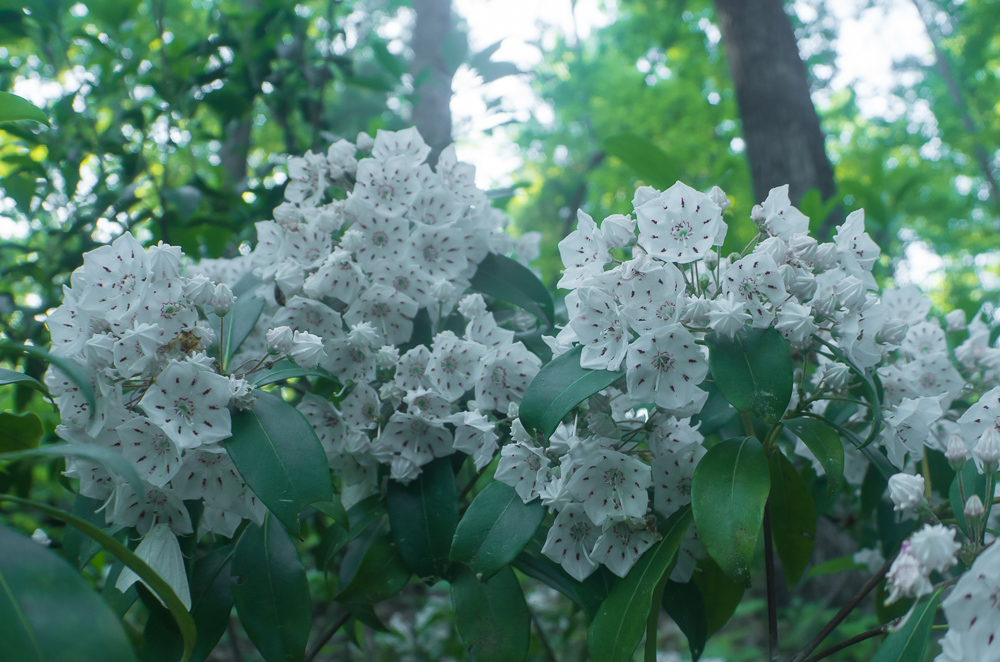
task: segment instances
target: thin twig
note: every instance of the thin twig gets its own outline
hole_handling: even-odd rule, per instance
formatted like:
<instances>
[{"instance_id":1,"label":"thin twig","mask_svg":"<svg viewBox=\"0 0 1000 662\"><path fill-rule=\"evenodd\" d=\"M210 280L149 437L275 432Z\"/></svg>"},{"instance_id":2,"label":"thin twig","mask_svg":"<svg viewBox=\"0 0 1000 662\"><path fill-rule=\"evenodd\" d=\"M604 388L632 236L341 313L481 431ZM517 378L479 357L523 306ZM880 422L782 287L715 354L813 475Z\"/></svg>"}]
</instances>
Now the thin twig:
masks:
<instances>
[{"instance_id":1,"label":"thin twig","mask_svg":"<svg viewBox=\"0 0 1000 662\"><path fill-rule=\"evenodd\" d=\"M809 654L819 646L823 641L849 614L878 584L889 570L895 558L895 554L873 575L859 591L827 624L821 631L798 652L791 662L803 662Z\"/></svg>"},{"instance_id":2,"label":"thin twig","mask_svg":"<svg viewBox=\"0 0 1000 662\"><path fill-rule=\"evenodd\" d=\"M886 633L892 623L888 623L867 631L843 641L822 651L816 655L809 658L804 662L816 662L850 646L870 638Z\"/></svg>"},{"instance_id":3,"label":"thin twig","mask_svg":"<svg viewBox=\"0 0 1000 662\"><path fill-rule=\"evenodd\" d=\"M341 618L328 628L318 640L314 643L313 647L308 653L305 658L305 662L312 662L326 644L336 633L340 628L344 626L351 616L350 612L345 612Z\"/></svg>"},{"instance_id":4,"label":"thin twig","mask_svg":"<svg viewBox=\"0 0 1000 662\"><path fill-rule=\"evenodd\" d=\"M777 607L774 557L769 498L765 505L763 520L763 529L766 579L768 622L768 641L769 657L772 662L777 662L779 653L778 646Z\"/></svg>"},{"instance_id":5,"label":"thin twig","mask_svg":"<svg viewBox=\"0 0 1000 662\"><path fill-rule=\"evenodd\" d=\"M557 662L557 659L544 631L539 620L535 614L531 611L531 620L534 625L540 641L547 655L548 659L552 662Z\"/></svg>"}]
</instances>

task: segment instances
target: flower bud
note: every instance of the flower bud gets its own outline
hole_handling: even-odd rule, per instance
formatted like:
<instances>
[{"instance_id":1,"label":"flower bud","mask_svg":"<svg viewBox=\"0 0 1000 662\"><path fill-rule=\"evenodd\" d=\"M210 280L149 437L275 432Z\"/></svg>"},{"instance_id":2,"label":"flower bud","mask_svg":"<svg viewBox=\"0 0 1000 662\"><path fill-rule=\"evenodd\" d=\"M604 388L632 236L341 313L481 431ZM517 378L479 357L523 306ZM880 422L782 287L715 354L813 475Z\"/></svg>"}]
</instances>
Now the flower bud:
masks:
<instances>
[{"instance_id":1,"label":"flower bud","mask_svg":"<svg viewBox=\"0 0 1000 662\"><path fill-rule=\"evenodd\" d=\"M974 494L967 499L964 508L964 513L968 522L975 522L984 514L985 510L984 505L980 497Z\"/></svg>"},{"instance_id":2,"label":"flower bud","mask_svg":"<svg viewBox=\"0 0 1000 662\"><path fill-rule=\"evenodd\" d=\"M297 262L289 260L281 264L276 271L274 278L275 282L280 289L282 294L288 297L293 296L301 291L304 284L305 277L305 273L301 265Z\"/></svg>"},{"instance_id":3,"label":"flower bud","mask_svg":"<svg viewBox=\"0 0 1000 662\"><path fill-rule=\"evenodd\" d=\"M919 531L913 534L910 539L910 551L921 563L926 569L936 571L940 573L945 571L956 563L956 555L962 546L954 540L956 530L940 524L932 525L927 524Z\"/></svg>"},{"instance_id":4,"label":"flower bud","mask_svg":"<svg viewBox=\"0 0 1000 662\"><path fill-rule=\"evenodd\" d=\"M345 250L352 252L355 252L366 245L366 239L364 234L361 230L352 227L345 232L341 238L340 246Z\"/></svg>"},{"instance_id":5,"label":"flower bud","mask_svg":"<svg viewBox=\"0 0 1000 662\"><path fill-rule=\"evenodd\" d=\"M293 333L291 328L287 326L280 326L267 331L266 336L267 350L269 354L276 355L286 355L291 351L293 339Z\"/></svg>"},{"instance_id":6,"label":"flower bud","mask_svg":"<svg viewBox=\"0 0 1000 662\"><path fill-rule=\"evenodd\" d=\"M608 217L603 220L600 227L602 237L610 247L622 247L630 245L635 239L635 230L636 222L633 217L617 214Z\"/></svg>"},{"instance_id":7,"label":"flower bud","mask_svg":"<svg viewBox=\"0 0 1000 662\"><path fill-rule=\"evenodd\" d=\"M824 364L822 379L822 383L833 391L839 391L845 388L848 384L851 375L850 368L845 364L837 362L831 362Z\"/></svg>"},{"instance_id":8,"label":"flower bud","mask_svg":"<svg viewBox=\"0 0 1000 662\"><path fill-rule=\"evenodd\" d=\"M955 332L964 330L967 324L965 311L961 309L956 309L945 315L946 330L949 332Z\"/></svg>"},{"instance_id":9,"label":"flower bud","mask_svg":"<svg viewBox=\"0 0 1000 662\"><path fill-rule=\"evenodd\" d=\"M238 378L234 376L229 376L230 400L230 404L241 410L247 410L252 408L255 401L255 396L253 395L254 385L250 383L245 379Z\"/></svg>"},{"instance_id":10,"label":"flower bud","mask_svg":"<svg viewBox=\"0 0 1000 662\"><path fill-rule=\"evenodd\" d=\"M990 426L982 433L973 451L973 455L983 466L984 473L991 473L995 471L1000 463L1000 435L995 426Z\"/></svg>"},{"instance_id":11,"label":"flower bud","mask_svg":"<svg viewBox=\"0 0 1000 662\"><path fill-rule=\"evenodd\" d=\"M218 316L222 317L226 315L235 302L236 298L229 286L224 283L219 283L215 288L211 304L214 311Z\"/></svg>"},{"instance_id":12,"label":"flower bud","mask_svg":"<svg viewBox=\"0 0 1000 662\"><path fill-rule=\"evenodd\" d=\"M952 434L949 439L946 450L945 455L949 462L956 472L961 470L969 456L969 452L962 438L958 435Z\"/></svg>"},{"instance_id":13,"label":"flower bud","mask_svg":"<svg viewBox=\"0 0 1000 662\"><path fill-rule=\"evenodd\" d=\"M830 270L838 264L837 245L831 242L818 244L813 264L815 268L821 271Z\"/></svg>"},{"instance_id":14,"label":"flower bud","mask_svg":"<svg viewBox=\"0 0 1000 662\"><path fill-rule=\"evenodd\" d=\"M508 403L507 416L512 419L519 417L519 403L515 402Z\"/></svg>"},{"instance_id":15,"label":"flower bud","mask_svg":"<svg viewBox=\"0 0 1000 662\"><path fill-rule=\"evenodd\" d=\"M707 193L708 197L718 206L724 211L729 207L731 203L723 189L716 185Z\"/></svg>"},{"instance_id":16,"label":"flower bud","mask_svg":"<svg viewBox=\"0 0 1000 662\"><path fill-rule=\"evenodd\" d=\"M280 226L292 232L297 231L303 219L303 215L297 205L287 202L283 202L276 207L273 211L274 221Z\"/></svg>"},{"instance_id":17,"label":"flower bud","mask_svg":"<svg viewBox=\"0 0 1000 662\"><path fill-rule=\"evenodd\" d=\"M808 235L804 234L800 234L792 237L789 241L789 251L794 259L808 266L812 264L816 257L818 244L816 240Z\"/></svg>"},{"instance_id":18,"label":"flower bud","mask_svg":"<svg viewBox=\"0 0 1000 662\"><path fill-rule=\"evenodd\" d=\"M366 152L370 151L375 143L373 139L367 132L361 131L358 135L355 141L356 146L358 150Z\"/></svg>"},{"instance_id":19,"label":"flower bud","mask_svg":"<svg viewBox=\"0 0 1000 662\"><path fill-rule=\"evenodd\" d=\"M348 333L348 341L351 345L372 349L381 339L381 334L371 322L364 321L352 325Z\"/></svg>"},{"instance_id":20,"label":"flower bud","mask_svg":"<svg viewBox=\"0 0 1000 662\"><path fill-rule=\"evenodd\" d=\"M877 341L883 344L893 345L897 345L901 344L907 333L909 326L906 322L898 318L888 318L885 322L878 336Z\"/></svg>"},{"instance_id":21,"label":"flower bud","mask_svg":"<svg viewBox=\"0 0 1000 662\"><path fill-rule=\"evenodd\" d=\"M923 477L918 475L911 475L903 473L897 473L889 478L888 484L890 492L890 497L895 505L894 510L899 511L913 508L925 502L924 490L925 486Z\"/></svg>"},{"instance_id":22,"label":"flower bud","mask_svg":"<svg viewBox=\"0 0 1000 662\"><path fill-rule=\"evenodd\" d=\"M867 289L862 280L854 276L849 275L844 278L836 285L835 289L841 306L850 310L858 310L865 302L867 294Z\"/></svg>"},{"instance_id":23,"label":"flower bud","mask_svg":"<svg viewBox=\"0 0 1000 662\"><path fill-rule=\"evenodd\" d=\"M774 260L777 265L784 265L787 261L788 248L786 243L780 237L772 236L760 242L753 252L757 254L767 254Z\"/></svg>"},{"instance_id":24,"label":"flower bud","mask_svg":"<svg viewBox=\"0 0 1000 662\"><path fill-rule=\"evenodd\" d=\"M215 292L215 284L202 274L197 274L190 279L184 289L184 293L193 304L201 306L210 306Z\"/></svg>"},{"instance_id":25,"label":"flower bud","mask_svg":"<svg viewBox=\"0 0 1000 662\"><path fill-rule=\"evenodd\" d=\"M431 291L432 295L437 302L442 303L449 302L455 297L456 289L453 283L447 279L440 279L433 284Z\"/></svg>"},{"instance_id":26,"label":"flower bud","mask_svg":"<svg viewBox=\"0 0 1000 662\"><path fill-rule=\"evenodd\" d=\"M376 364L381 368L387 369L395 367L400 359L399 349L392 345L382 345L376 354Z\"/></svg>"},{"instance_id":27,"label":"flower bud","mask_svg":"<svg viewBox=\"0 0 1000 662\"><path fill-rule=\"evenodd\" d=\"M471 321L485 314L487 310L485 301L480 293L467 295L459 302L458 311L467 319Z\"/></svg>"},{"instance_id":28,"label":"flower bud","mask_svg":"<svg viewBox=\"0 0 1000 662\"><path fill-rule=\"evenodd\" d=\"M321 338L313 334L303 332L295 331L293 335L292 347L290 353L290 358L298 365L302 368L309 370L315 368L326 356L323 346L323 342Z\"/></svg>"},{"instance_id":29,"label":"flower bud","mask_svg":"<svg viewBox=\"0 0 1000 662\"><path fill-rule=\"evenodd\" d=\"M703 259L705 265L708 269L713 270L718 266L719 260L719 256L717 252L713 250L709 250L705 255Z\"/></svg>"}]
</instances>

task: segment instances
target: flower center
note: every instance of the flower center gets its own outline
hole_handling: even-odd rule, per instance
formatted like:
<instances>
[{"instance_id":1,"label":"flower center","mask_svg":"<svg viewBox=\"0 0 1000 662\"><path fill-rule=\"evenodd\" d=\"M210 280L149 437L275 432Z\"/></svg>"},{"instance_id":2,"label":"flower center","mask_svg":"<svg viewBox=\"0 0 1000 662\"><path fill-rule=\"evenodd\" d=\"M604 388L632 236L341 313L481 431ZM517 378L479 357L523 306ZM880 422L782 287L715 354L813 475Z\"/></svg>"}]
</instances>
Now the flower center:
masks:
<instances>
[{"instance_id":1,"label":"flower center","mask_svg":"<svg viewBox=\"0 0 1000 662\"><path fill-rule=\"evenodd\" d=\"M175 401L175 410L178 415L188 423L191 423L195 412L195 406L192 400L188 398L180 398Z\"/></svg>"}]
</instances>

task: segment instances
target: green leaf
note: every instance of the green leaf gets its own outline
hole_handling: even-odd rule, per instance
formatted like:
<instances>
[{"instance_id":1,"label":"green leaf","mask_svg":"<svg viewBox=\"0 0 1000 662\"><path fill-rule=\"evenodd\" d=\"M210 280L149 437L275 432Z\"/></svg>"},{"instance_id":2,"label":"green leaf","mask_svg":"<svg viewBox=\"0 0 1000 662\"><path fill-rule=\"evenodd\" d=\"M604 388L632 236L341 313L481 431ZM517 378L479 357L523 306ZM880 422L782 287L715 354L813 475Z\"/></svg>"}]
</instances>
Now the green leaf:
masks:
<instances>
[{"instance_id":1,"label":"green leaf","mask_svg":"<svg viewBox=\"0 0 1000 662\"><path fill-rule=\"evenodd\" d=\"M95 409L95 400L93 384L89 374L78 364L64 357L54 355L39 346L21 344L10 341L0 340L0 349L24 353L47 363L55 367L65 375L73 384L79 388L87 403L88 409L92 416Z\"/></svg>"},{"instance_id":2,"label":"green leaf","mask_svg":"<svg viewBox=\"0 0 1000 662\"><path fill-rule=\"evenodd\" d=\"M77 528L69 528L64 532L63 541L63 556L77 568L82 569L95 554L94 541ZM102 508L104 501L90 498L77 494L73 504L72 515L98 528L106 526L106 516Z\"/></svg>"},{"instance_id":3,"label":"green leaf","mask_svg":"<svg viewBox=\"0 0 1000 662\"><path fill-rule=\"evenodd\" d=\"M4 459L2 453L22 451L37 448L44 431L40 418L31 411L21 414L5 411L0 414L0 460Z\"/></svg>"},{"instance_id":4,"label":"green leaf","mask_svg":"<svg viewBox=\"0 0 1000 662\"><path fill-rule=\"evenodd\" d=\"M881 402L882 388L877 376L859 368L845 356L839 348L813 334L814 339L820 343L841 362L845 364L860 380L862 389L870 405L869 410L871 417L871 427L867 438L859 444L854 444L864 451L877 437L881 430L882 422L882 411Z\"/></svg>"},{"instance_id":5,"label":"green leaf","mask_svg":"<svg viewBox=\"0 0 1000 662\"><path fill-rule=\"evenodd\" d=\"M17 384L36 390L43 394L47 398L51 398L47 388L44 384L33 378L25 374L16 371L0 368L0 386L4 385Z\"/></svg>"},{"instance_id":6,"label":"green leaf","mask_svg":"<svg viewBox=\"0 0 1000 662\"><path fill-rule=\"evenodd\" d=\"M872 662L923 661L927 645L932 633L932 627L943 589L939 589L932 594L921 598L914 606L905 624L897 630L889 634L872 659Z\"/></svg>"},{"instance_id":7,"label":"green leaf","mask_svg":"<svg viewBox=\"0 0 1000 662\"><path fill-rule=\"evenodd\" d=\"M512 259L490 252L478 266L476 272L469 281L473 290L516 305L533 314L546 326L551 329L554 322L554 305L551 294L531 270Z\"/></svg>"},{"instance_id":8,"label":"green leaf","mask_svg":"<svg viewBox=\"0 0 1000 662\"><path fill-rule=\"evenodd\" d=\"M691 508L685 506L668 518L661 531L663 537L642 555L624 579L613 587L607 598L602 604L588 630L587 643L590 659L612 662L629 662L642 637L652 611L659 612L662 592L681 542L692 520Z\"/></svg>"},{"instance_id":9,"label":"green leaf","mask_svg":"<svg viewBox=\"0 0 1000 662\"><path fill-rule=\"evenodd\" d=\"M478 662L519 662L527 658L530 636L530 615L520 586L512 569L506 567L486 583L478 581L471 570L463 566L457 566L451 586L451 596L457 629L469 658Z\"/></svg>"},{"instance_id":10,"label":"green leaf","mask_svg":"<svg viewBox=\"0 0 1000 662\"><path fill-rule=\"evenodd\" d=\"M699 462L692 479L691 491L693 512L699 536L707 551L730 578L746 587L750 586L750 568L770 487L768 462L762 447L755 437L723 441L713 446Z\"/></svg>"},{"instance_id":11,"label":"green leaf","mask_svg":"<svg viewBox=\"0 0 1000 662\"><path fill-rule=\"evenodd\" d=\"M853 556L842 556L827 561L811 568L807 576L809 578L834 574L852 570L866 569L868 565L854 561Z\"/></svg>"},{"instance_id":12,"label":"green leaf","mask_svg":"<svg viewBox=\"0 0 1000 662\"><path fill-rule=\"evenodd\" d=\"M224 371L228 369L229 361L252 331L263 309L265 302L263 298L254 292L254 288L250 287L247 291L237 294L236 301L225 316L220 318L213 313L208 316L217 337L221 339L220 358Z\"/></svg>"},{"instance_id":13,"label":"green leaf","mask_svg":"<svg viewBox=\"0 0 1000 662\"><path fill-rule=\"evenodd\" d=\"M199 189L190 185L185 185L177 188L169 189L162 189L161 194L164 202L169 204L169 206L176 210L182 220L187 220L195 213L201 202L203 195Z\"/></svg>"},{"instance_id":14,"label":"green leaf","mask_svg":"<svg viewBox=\"0 0 1000 662\"><path fill-rule=\"evenodd\" d=\"M48 118L44 111L36 107L25 99L10 93L4 92L0 92L0 122L28 120L34 121L48 125Z\"/></svg>"},{"instance_id":15,"label":"green leaf","mask_svg":"<svg viewBox=\"0 0 1000 662\"><path fill-rule=\"evenodd\" d=\"M617 372L580 368L581 346L577 346L543 366L526 390L519 409L519 416L522 423L529 432L541 433L546 439L552 434L565 415L586 398L606 388L625 375L625 371Z\"/></svg>"},{"instance_id":16,"label":"green leaf","mask_svg":"<svg viewBox=\"0 0 1000 662\"><path fill-rule=\"evenodd\" d=\"M733 582L709 555L698 561L693 578L694 582L700 590L704 606L707 631L707 637L711 637L723 627L730 619L741 601L745 591L742 585Z\"/></svg>"},{"instance_id":17,"label":"green leaf","mask_svg":"<svg viewBox=\"0 0 1000 662\"><path fill-rule=\"evenodd\" d=\"M184 643L184 656L182 662L186 662L194 648L196 637L196 627L187 609L177 596L169 584L162 578L140 558L120 542L90 523L47 504L9 495L0 494L0 501L8 501L39 510L82 531L101 545L105 549L137 574L145 584L153 590L163 601L171 613L183 635Z\"/></svg>"},{"instance_id":18,"label":"green leaf","mask_svg":"<svg viewBox=\"0 0 1000 662\"><path fill-rule=\"evenodd\" d=\"M793 365L788 341L774 327L764 330L753 328L743 328L732 340L713 333L705 337L709 352L709 368L714 381L719 390L739 412L752 411L764 421L773 424L781 419L790 401L793 388Z\"/></svg>"},{"instance_id":19,"label":"green leaf","mask_svg":"<svg viewBox=\"0 0 1000 662\"><path fill-rule=\"evenodd\" d=\"M191 616L196 625L198 634L197 643L190 662L202 662L207 659L227 628L234 602L231 585L231 562L234 552L234 545L227 545L211 551L194 562L190 587L192 600ZM178 662L182 652L182 641L176 626L156 600L146 603L150 611L150 616L143 634L143 662L153 662L158 659L167 662Z\"/></svg>"},{"instance_id":20,"label":"green leaf","mask_svg":"<svg viewBox=\"0 0 1000 662\"><path fill-rule=\"evenodd\" d=\"M365 552L357 569L347 586L335 596L334 600L344 603L375 603L386 599L402 590L409 580L411 573L396 548L383 536L373 542Z\"/></svg>"},{"instance_id":21,"label":"green leaf","mask_svg":"<svg viewBox=\"0 0 1000 662\"><path fill-rule=\"evenodd\" d=\"M333 497L331 478L325 453L310 424L298 410L274 394L259 392L252 410L234 412L232 418L232 438L223 443L238 470L251 489L280 521L292 531L297 533L299 529L298 515L307 505L317 502L329 502Z\"/></svg>"},{"instance_id":22,"label":"green leaf","mask_svg":"<svg viewBox=\"0 0 1000 662\"><path fill-rule=\"evenodd\" d=\"M545 515L545 511L539 500L525 505L512 487L494 480L481 491L469 506L458 525L451 545L450 560L468 565L481 580L488 580L513 561L535 534Z\"/></svg>"},{"instance_id":23,"label":"green leaf","mask_svg":"<svg viewBox=\"0 0 1000 662\"><path fill-rule=\"evenodd\" d=\"M809 489L795 468L779 449L775 449L768 459L771 483L770 496L770 509L773 540L784 571L786 584L790 590L797 584L809 563L814 547L816 531L816 511Z\"/></svg>"},{"instance_id":24,"label":"green leaf","mask_svg":"<svg viewBox=\"0 0 1000 662\"><path fill-rule=\"evenodd\" d=\"M99 596L79 573L56 554L19 533L0 524L0 634L4 659L31 662L74 662L80 660L100 660L104 662L136 662L131 646L119 621Z\"/></svg>"},{"instance_id":25,"label":"green leaf","mask_svg":"<svg viewBox=\"0 0 1000 662\"><path fill-rule=\"evenodd\" d=\"M834 494L843 482L844 461L844 452L843 443L836 431L818 419L802 417L793 419L783 420L782 424L807 446L819 462L825 472L827 480L827 493L828 497Z\"/></svg>"},{"instance_id":26,"label":"green leaf","mask_svg":"<svg viewBox=\"0 0 1000 662\"><path fill-rule=\"evenodd\" d=\"M661 149L646 139L636 135L628 134L622 134L611 137L604 141L603 148L609 154L619 159L633 169L638 176L648 184L656 188L664 189L674 184L679 175L674 159Z\"/></svg>"},{"instance_id":27,"label":"green leaf","mask_svg":"<svg viewBox=\"0 0 1000 662\"><path fill-rule=\"evenodd\" d=\"M536 535L525 549L516 557L513 566L526 575L543 582L567 596L582 608L588 622L591 622L614 584L619 580L602 565L594 573L583 582L579 582L572 577L559 565L541 553L545 537Z\"/></svg>"},{"instance_id":28,"label":"green leaf","mask_svg":"<svg viewBox=\"0 0 1000 662\"><path fill-rule=\"evenodd\" d=\"M421 475L406 486L390 479L387 492L387 506L391 531L400 553L412 571L421 578L438 577L447 577L449 572L449 549L458 523L459 507L458 493L450 458L439 458L423 466Z\"/></svg>"},{"instance_id":29,"label":"green leaf","mask_svg":"<svg viewBox=\"0 0 1000 662\"><path fill-rule=\"evenodd\" d=\"M336 377L327 371L321 368L310 370L306 370L298 366L291 361L287 360L282 360L274 365L270 370L262 371L254 374L252 377L254 385L258 387L294 378L309 376L316 377L320 377L331 380L336 382Z\"/></svg>"},{"instance_id":30,"label":"green leaf","mask_svg":"<svg viewBox=\"0 0 1000 662\"><path fill-rule=\"evenodd\" d=\"M874 447L862 440L855 434L851 431L832 421L809 414L806 414L806 416L820 420L834 429L842 436L847 439L866 457L886 481L897 472L897 469L890 463L882 450L877 446Z\"/></svg>"},{"instance_id":31,"label":"green leaf","mask_svg":"<svg viewBox=\"0 0 1000 662\"><path fill-rule=\"evenodd\" d=\"M668 581L663 594L662 603L663 608L687 638L689 648L693 661L697 662L703 652L708 637L704 603L699 589L696 583L692 581L684 583Z\"/></svg>"},{"instance_id":32,"label":"green leaf","mask_svg":"<svg viewBox=\"0 0 1000 662\"><path fill-rule=\"evenodd\" d=\"M324 514L346 530L350 529L349 517L347 512L339 499L335 497L329 501L312 503L312 507Z\"/></svg>"},{"instance_id":33,"label":"green leaf","mask_svg":"<svg viewBox=\"0 0 1000 662\"><path fill-rule=\"evenodd\" d=\"M266 516L262 527L252 524L246 528L237 543L232 562L232 592L238 616L247 634L267 662L301 662L304 658L312 620L309 587L305 571L290 536L272 517Z\"/></svg>"},{"instance_id":34,"label":"green leaf","mask_svg":"<svg viewBox=\"0 0 1000 662\"><path fill-rule=\"evenodd\" d=\"M963 487L966 500L974 494L978 495L982 500L986 493L986 476L978 472L974 462L966 461L962 468L961 472L956 473L949 489L949 501L953 511L956 522L962 532L971 540L972 536L970 534L966 517L964 512L965 502L962 498ZM984 515L984 521L988 520L989 512L992 506L992 498L984 501L987 509Z\"/></svg>"},{"instance_id":35,"label":"green leaf","mask_svg":"<svg viewBox=\"0 0 1000 662\"><path fill-rule=\"evenodd\" d=\"M106 468L110 472L129 482L138 495L144 493L145 488L134 465L121 454L106 447L94 445L61 443L42 446L25 450L0 453L0 461L58 457L74 457L98 463Z\"/></svg>"}]
</instances>

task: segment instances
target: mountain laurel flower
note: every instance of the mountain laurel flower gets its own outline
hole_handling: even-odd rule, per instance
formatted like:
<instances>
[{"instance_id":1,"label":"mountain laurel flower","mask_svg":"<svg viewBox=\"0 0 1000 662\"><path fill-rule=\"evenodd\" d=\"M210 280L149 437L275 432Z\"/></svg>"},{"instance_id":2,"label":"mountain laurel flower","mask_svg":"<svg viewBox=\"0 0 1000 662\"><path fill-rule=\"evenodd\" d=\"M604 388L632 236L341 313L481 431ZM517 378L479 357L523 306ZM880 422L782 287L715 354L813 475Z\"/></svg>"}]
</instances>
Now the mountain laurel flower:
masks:
<instances>
[{"instance_id":1,"label":"mountain laurel flower","mask_svg":"<svg viewBox=\"0 0 1000 662\"><path fill-rule=\"evenodd\" d=\"M200 274L197 274L189 280L184 289L184 295L194 304L200 306L211 306L215 293L215 284L206 277Z\"/></svg>"},{"instance_id":2,"label":"mountain laurel flower","mask_svg":"<svg viewBox=\"0 0 1000 662\"><path fill-rule=\"evenodd\" d=\"M967 322L966 321L966 312L962 309L958 309L951 311L944 316L946 327L945 327L948 332L956 332L965 330Z\"/></svg>"},{"instance_id":3,"label":"mountain laurel flower","mask_svg":"<svg viewBox=\"0 0 1000 662\"><path fill-rule=\"evenodd\" d=\"M952 591L941 603L949 625L948 638L952 639L949 648L961 648L961 656L952 659L964 661L992 661L1000 659L1000 618L1000 611L996 607L997 596L1000 592L1000 545L992 544L978 557L967 572L961 576ZM942 660L940 655L937 660Z\"/></svg>"},{"instance_id":4,"label":"mountain laurel flower","mask_svg":"<svg viewBox=\"0 0 1000 662\"><path fill-rule=\"evenodd\" d=\"M946 449L945 455L949 463L956 472L960 472L969 456L969 452L967 447L961 436L954 434L949 437Z\"/></svg>"},{"instance_id":5,"label":"mountain laurel flower","mask_svg":"<svg viewBox=\"0 0 1000 662\"><path fill-rule=\"evenodd\" d=\"M725 228L721 208L706 195L681 182L677 182L658 196L635 209L639 231L638 244L651 255L665 261L684 264L699 260L709 251Z\"/></svg>"},{"instance_id":6,"label":"mountain laurel flower","mask_svg":"<svg viewBox=\"0 0 1000 662\"><path fill-rule=\"evenodd\" d=\"M982 465L983 472L988 474L996 471L1000 462L1000 433L995 426L989 426L981 435L973 451L973 455L977 461Z\"/></svg>"},{"instance_id":7,"label":"mountain laurel flower","mask_svg":"<svg viewBox=\"0 0 1000 662\"><path fill-rule=\"evenodd\" d=\"M146 535L133 552L144 561L171 587L186 609L191 610L191 598L183 554L176 536L167 524L156 524ZM137 581L147 586L153 594L165 606L163 599L134 572L126 567L121 572L114 587L123 593Z\"/></svg>"},{"instance_id":8,"label":"mountain laurel flower","mask_svg":"<svg viewBox=\"0 0 1000 662\"><path fill-rule=\"evenodd\" d=\"M964 513L967 519L971 522L976 522L985 512L984 504L978 495L972 494L967 500L964 507Z\"/></svg>"},{"instance_id":9,"label":"mountain laurel flower","mask_svg":"<svg viewBox=\"0 0 1000 662\"><path fill-rule=\"evenodd\" d=\"M895 506L893 510L898 511L914 508L925 502L925 485L923 476L898 473L890 477L888 483L891 498Z\"/></svg>"},{"instance_id":10,"label":"mountain laurel flower","mask_svg":"<svg viewBox=\"0 0 1000 662\"><path fill-rule=\"evenodd\" d=\"M775 328L793 345L800 346L808 343L813 335L818 329L813 320L812 312L809 306L789 301L781 306L777 311Z\"/></svg>"},{"instance_id":11,"label":"mountain laurel flower","mask_svg":"<svg viewBox=\"0 0 1000 662\"><path fill-rule=\"evenodd\" d=\"M185 449L192 448L225 440L231 435L231 418L227 406L230 400L229 379L187 361L181 362L174 360L160 374L139 402L139 406L153 423L159 426L174 443Z\"/></svg>"},{"instance_id":12,"label":"mountain laurel flower","mask_svg":"<svg viewBox=\"0 0 1000 662\"><path fill-rule=\"evenodd\" d=\"M931 525L927 523L921 530L913 534L910 538L910 551L921 563L925 568L942 573L957 563L956 555L961 548L961 544L954 540L956 530L940 524Z\"/></svg>"},{"instance_id":13,"label":"mountain laurel flower","mask_svg":"<svg viewBox=\"0 0 1000 662\"><path fill-rule=\"evenodd\" d=\"M226 315L235 302L236 298L229 286L224 283L219 283L214 289L211 305L216 315L221 317Z\"/></svg>"},{"instance_id":14,"label":"mountain laurel flower","mask_svg":"<svg viewBox=\"0 0 1000 662\"><path fill-rule=\"evenodd\" d=\"M230 395L230 404L241 410L247 410L252 408L255 401L255 397L253 393L255 387L247 380L231 376L229 377Z\"/></svg>"},{"instance_id":15,"label":"mountain laurel flower","mask_svg":"<svg viewBox=\"0 0 1000 662\"><path fill-rule=\"evenodd\" d=\"M708 363L702 350L696 343L693 335L679 324L669 324L653 333L641 336L629 347L626 358L627 370L626 378L629 395L639 402L653 402L674 415L689 416L697 412L686 413L682 412L693 401L703 400L698 386L708 374Z\"/></svg>"},{"instance_id":16,"label":"mountain laurel flower","mask_svg":"<svg viewBox=\"0 0 1000 662\"><path fill-rule=\"evenodd\" d=\"M293 330L288 326L281 326L268 330L266 334L266 344L268 353L272 355L286 355L291 351L293 342Z\"/></svg>"},{"instance_id":17,"label":"mountain laurel flower","mask_svg":"<svg viewBox=\"0 0 1000 662\"><path fill-rule=\"evenodd\" d=\"M910 542L908 541L903 543L902 549L892 564L886 578L889 595L885 601L886 605L892 604L902 597L911 597L915 598L932 592L933 588L929 578L929 569L914 555Z\"/></svg>"},{"instance_id":18,"label":"mountain laurel flower","mask_svg":"<svg viewBox=\"0 0 1000 662\"><path fill-rule=\"evenodd\" d=\"M723 189L716 185L709 190L707 195L711 201L717 205L724 213L727 210L731 203Z\"/></svg>"},{"instance_id":19,"label":"mountain laurel flower","mask_svg":"<svg viewBox=\"0 0 1000 662\"><path fill-rule=\"evenodd\" d=\"M896 318L888 318L884 323L879 335L878 341L883 344L892 345L900 345L907 336L909 325L903 320Z\"/></svg>"},{"instance_id":20,"label":"mountain laurel flower","mask_svg":"<svg viewBox=\"0 0 1000 662\"><path fill-rule=\"evenodd\" d=\"M289 354L291 359L302 368L310 370L316 367L326 356L323 346L323 340L318 336L304 332L294 331L291 348Z\"/></svg>"},{"instance_id":21,"label":"mountain laurel flower","mask_svg":"<svg viewBox=\"0 0 1000 662\"><path fill-rule=\"evenodd\" d=\"M568 485L569 491L581 501L588 516L596 525L601 526L608 519L642 518L646 512L648 504L647 490L651 483L651 471L649 466L638 459L612 450L591 452L585 465L575 472Z\"/></svg>"},{"instance_id":22,"label":"mountain laurel flower","mask_svg":"<svg viewBox=\"0 0 1000 662\"><path fill-rule=\"evenodd\" d=\"M591 559L590 553L593 549L601 532L601 528L594 524L586 514L581 503L571 503L564 507L556 516L555 520L549 530L542 552L553 561L562 565L563 569L575 579L581 582L592 574L597 568L599 564Z\"/></svg>"},{"instance_id":23,"label":"mountain laurel flower","mask_svg":"<svg viewBox=\"0 0 1000 662\"><path fill-rule=\"evenodd\" d=\"M745 311L747 306L746 301L737 301L733 292L729 292L726 296L709 302L708 321L708 326L721 336L731 339L751 320L751 315Z\"/></svg>"}]
</instances>

